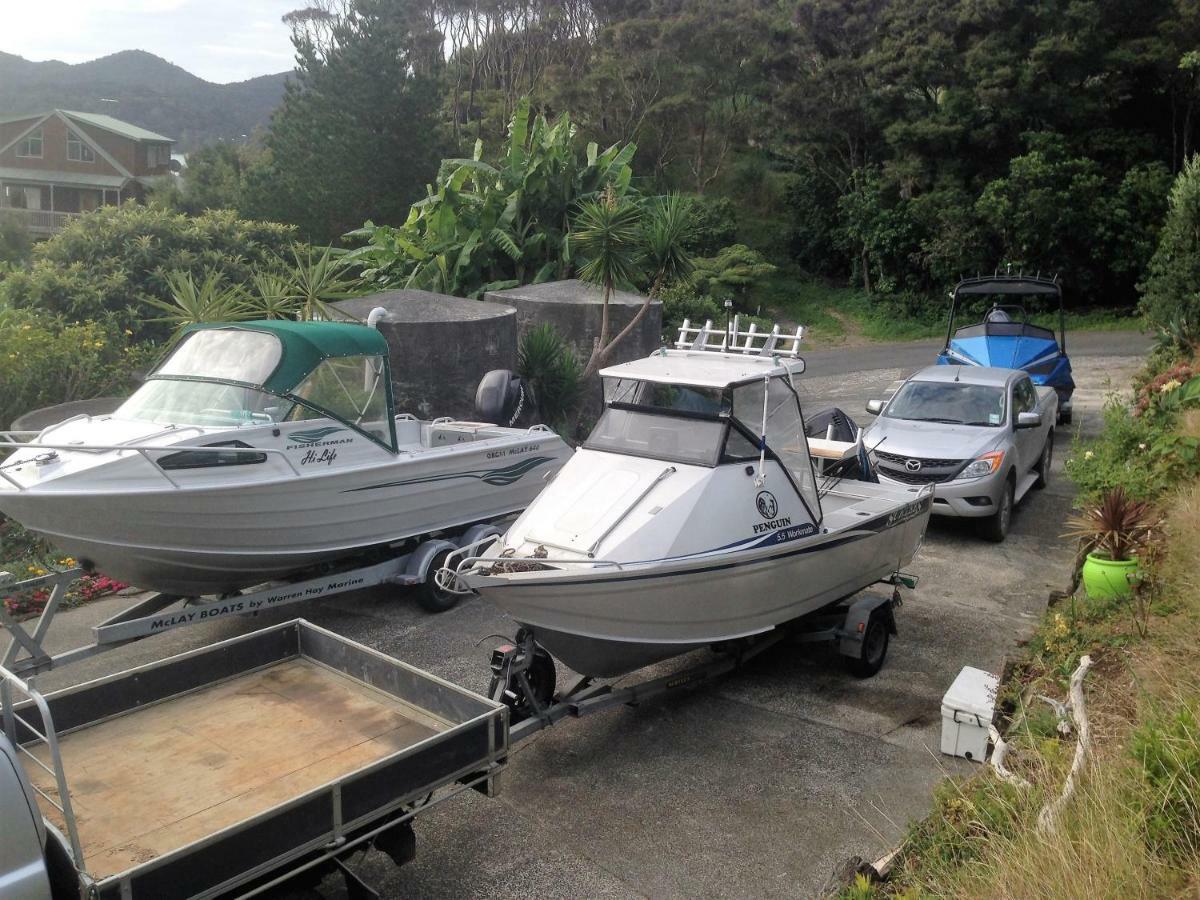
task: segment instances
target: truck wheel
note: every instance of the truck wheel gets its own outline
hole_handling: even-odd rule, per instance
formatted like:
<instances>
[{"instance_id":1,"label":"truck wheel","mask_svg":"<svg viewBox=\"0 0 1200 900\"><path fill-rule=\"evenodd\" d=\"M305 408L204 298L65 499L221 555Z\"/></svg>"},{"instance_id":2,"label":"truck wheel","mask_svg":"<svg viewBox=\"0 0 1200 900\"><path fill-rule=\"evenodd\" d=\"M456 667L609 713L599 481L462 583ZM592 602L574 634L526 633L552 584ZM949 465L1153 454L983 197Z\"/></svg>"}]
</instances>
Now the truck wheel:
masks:
<instances>
[{"instance_id":1,"label":"truck wheel","mask_svg":"<svg viewBox=\"0 0 1200 900\"><path fill-rule=\"evenodd\" d=\"M848 656L844 657L848 671L857 678L869 678L878 673L882 667L887 653L890 639L888 626L884 616L873 613L868 620L862 639L862 655L858 657Z\"/></svg>"},{"instance_id":2,"label":"truck wheel","mask_svg":"<svg viewBox=\"0 0 1200 900\"><path fill-rule=\"evenodd\" d=\"M1054 435L1052 429L1048 434L1040 459L1035 468L1037 479L1033 485L1034 489L1044 489L1048 483L1052 464Z\"/></svg>"},{"instance_id":3,"label":"truck wheel","mask_svg":"<svg viewBox=\"0 0 1200 900\"><path fill-rule=\"evenodd\" d=\"M1068 411L1059 414L1057 417L1057 424L1064 425L1070 425L1072 422L1072 411Z\"/></svg>"},{"instance_id":4,"label":"truck wheel","mask_svg":"<svg viewBox=\"0 0 1200 900\"><path fill-rule=\"evenodd\" d=\"M1003 542L1009 530L1014 502L1014 489L1013 480L1008 478L1002 493L997 511L990 517L982 521L982 533L987 540L997 543Z\"/></svg>"},{"instance_id":5,"label":"truck wheel","mask_svg":"<svg viewBox=\"0 0 1200 900\"><path fill-rule=\"evenodd\" d=\"M425 579L419 586L417 590L417 599L419 604L428 611L438 613L447 611L457 604L461 595L445 590L437 583L436 576L437 572L445 563L452 550L448 549L435 555L429 564Z\"/></svg>"}]
</instances>

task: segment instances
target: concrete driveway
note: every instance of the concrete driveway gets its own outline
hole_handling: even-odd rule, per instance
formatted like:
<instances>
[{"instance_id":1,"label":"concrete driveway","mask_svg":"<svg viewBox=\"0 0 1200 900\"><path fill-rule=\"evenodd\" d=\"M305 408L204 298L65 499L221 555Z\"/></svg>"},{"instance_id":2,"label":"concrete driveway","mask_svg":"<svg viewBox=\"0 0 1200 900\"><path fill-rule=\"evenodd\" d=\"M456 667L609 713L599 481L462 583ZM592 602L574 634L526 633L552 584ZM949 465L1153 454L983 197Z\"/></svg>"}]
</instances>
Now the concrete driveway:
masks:
<instances>
[{"instance_id":1,"label":"concrete driveway","mask_svg":"<svg viewBox=\"0 0 1200 900\"><path fill-rule=\"evenodd\" d=\"M417 860L397 871L378 853L359 858L355 866L386 897L807 897L820 894L834 868L853 853L870 859L893 846L909 821L929 811L931 787L947 773L971 771L971 764L939 755L940 698L963 664L999 671L1005 657L1040 618L1049 590L1065 587L1072 552L1058 538L1073 493L1061 470L1074 433L1057 433L1054 473L1048 490L1031 493L1015 512L1012 534L1001 546L983 542L965 522L935 520L912 571L921 577L920 588L907 594L886 666L876 678L858 682L843 672L840 658L827 647L781 645L730 676L687 692L561 724L517 746L497 799L462 794L417 819ZM490 635L510 635L513 626L489 604L475 598L440 616L425 614L403 592L372 590L288 608L256 619L213 622L154 638L41 679L46 690L299 615L470 688L485 688ZM864 422L863 404L893 380L932 360L931 342L811 353L802 397L809 411L837 404ZM1147 343L1134 334L1083 335L1071 346L1078 384L1074 431L1095 432L1106 390L1126 383ZM57 644L63 648L88 640L87 628L119 608L120 600L107 600L62 616ZM330 879L323 895L344 897L342 886Z\"/></svg>"}]
</instances>

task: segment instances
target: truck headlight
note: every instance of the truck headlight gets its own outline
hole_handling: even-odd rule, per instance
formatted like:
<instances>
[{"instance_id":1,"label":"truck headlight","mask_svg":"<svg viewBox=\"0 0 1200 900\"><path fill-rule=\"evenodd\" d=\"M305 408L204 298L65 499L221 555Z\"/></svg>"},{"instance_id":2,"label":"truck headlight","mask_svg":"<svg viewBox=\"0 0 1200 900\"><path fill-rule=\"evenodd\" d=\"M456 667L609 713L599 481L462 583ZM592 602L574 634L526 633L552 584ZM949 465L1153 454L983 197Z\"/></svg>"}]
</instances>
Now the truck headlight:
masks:
<instances>
[{"instance_id":1,"label":"truck headlight","mask_svg":"<svg viewBox=\"0 0 1200 900\"><path fill-rule=\"evenodd\" d=\"M995 451L983 455L968 464L958 477L963 479L980 478L992 474L1000 468L1005 455L1004 451Z\"/></svg>"}]
</instances>

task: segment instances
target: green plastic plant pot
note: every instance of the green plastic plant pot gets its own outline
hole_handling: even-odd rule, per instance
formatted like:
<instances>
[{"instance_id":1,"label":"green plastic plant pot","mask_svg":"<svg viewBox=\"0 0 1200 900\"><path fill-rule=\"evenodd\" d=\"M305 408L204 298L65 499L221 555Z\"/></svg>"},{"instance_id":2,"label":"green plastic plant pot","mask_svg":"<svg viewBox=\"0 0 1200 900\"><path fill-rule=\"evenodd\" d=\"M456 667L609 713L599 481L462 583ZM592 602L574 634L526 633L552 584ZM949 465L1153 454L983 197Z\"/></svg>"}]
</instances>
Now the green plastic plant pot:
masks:
<instances>
[{"instance_id":1,"label":"green plastic plant pot","mask_svg":"<svg viewBox=\"0 0 1200 900\"><path fill-rule=\"evenodd\" d=\"M1083 566L1083 582L1088 596L1095 599L1110 599L1131 596L1132 589L1128 576L1136 572L1138 567L1138 560L1109 560L1089 553Z\"/></svg>"}]
</instances>

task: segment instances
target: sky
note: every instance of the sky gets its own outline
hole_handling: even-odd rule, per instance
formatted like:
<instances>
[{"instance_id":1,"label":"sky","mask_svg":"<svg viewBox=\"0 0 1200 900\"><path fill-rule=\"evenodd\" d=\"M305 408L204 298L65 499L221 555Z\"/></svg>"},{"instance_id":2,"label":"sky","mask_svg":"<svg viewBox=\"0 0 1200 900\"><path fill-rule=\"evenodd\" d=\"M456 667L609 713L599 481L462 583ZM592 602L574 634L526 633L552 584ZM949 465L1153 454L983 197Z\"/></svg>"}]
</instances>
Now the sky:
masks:
<instances>
[{"instance_id":1,"label":"sky","mask_svg":"<svg viewBox=\"0 0 1200 900\"><path fill-rule=\"evenodd\" d=\"M159 56L210 82L225 83L288 70L294 65L288 28L280 22L282 14L307 5L303 0L0 0L0 50L37 61L55 59L70 63L84 62L122 50L141 49Z\"/></svg>"}]
</instances>

